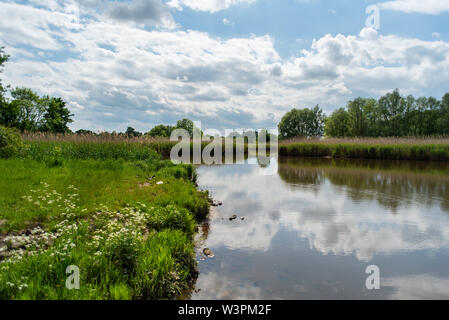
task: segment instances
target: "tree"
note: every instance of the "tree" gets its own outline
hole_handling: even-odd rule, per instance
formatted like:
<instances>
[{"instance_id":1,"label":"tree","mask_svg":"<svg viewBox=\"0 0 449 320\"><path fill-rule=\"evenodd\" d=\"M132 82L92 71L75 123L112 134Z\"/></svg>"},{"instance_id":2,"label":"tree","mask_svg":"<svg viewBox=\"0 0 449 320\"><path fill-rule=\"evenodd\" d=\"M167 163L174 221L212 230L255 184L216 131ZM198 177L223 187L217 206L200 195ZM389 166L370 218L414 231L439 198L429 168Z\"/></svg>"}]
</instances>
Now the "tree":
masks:
<instances>
[{"instance_id":1,"label":"tree","mask_svg":"<svg viewBox=\"0 0 449 320\"><path fill-rule=\"evenodd\" d=\"M39 130L43 131L57 133L66 133L71 131L66 124L74 122L71 118L73 115L66 106L66 102L61 99L63 98L51 98L47 96L42 99L46 107L46 112L45 112L42 126Z\"/></svg>"},{"instance_id":2,"label":"tree","mask_svg":"<svg viewBox=\"0 0 449 320\"><path fill-rule=\"evenodd\" d=\"M20 116L21 112L20 105L17 103L10 103L6 101L1 102L0 100L0 125L11 128L19 128L20 122Z\"/></svg>"},{"instance_id":3,"label":"tree","mask_svg":"<svg viewBox=\"0 0 449 320\"><path fill-rule=\"evenodd\" d=\"M18 88L11 90L12 102L8 102L4 96L5 90L0 80L0 124L12 128L16 128L22 131L43 131L59 133L64 133L70 131L67 124L72 122L72 115L66 106L66 103L60 98L51 98L47 96L42 98L30 89L26 88ZM4 53L4 48L0 48L0 74L4 64L10 57Z\"/></svg>"},{"instance_id":4,"label":"tree","mask_svg":"<svg viewBox=\"0 0 449 320\"><path fill-rule=\"evenodd\" d=\"M405 99L401 96L398 89L395 89L392 93L388 93L384 96L379 99L379 109L381 117L382 127L383 129L381 134L384 136L403 136L405 133L403 120L404 118L404 113L406 105Z\"/></svg>"},{"instance_id":5,"label":"tree","mask_svg":"<svg viewBox=\"0 0 449 320\"><path fill-rule=\"evenodd\" d=\"M4 63L6 63L9 59L10 56L5 54L4 51L4 47L0 47L0 73L4 72L3 71ZM3 96L5 89L4 89L0 77L0 103L1 103L4 97Z\"/></svg>"},{"instance_id":6,"label":"tree","mask_svg":"<svg viewBox=\"0 0 449 320\"><path fill-rule=\"evenodd\" d=\"M443 135L449 135L449 93L446 93L443 97L441 103L440 108L440 113L438 123L439 133Z\"/></svg>"},{"instance_id":7,"label":"tree","mask_svg":"<svg viewBox=\"0 0 449 320\"><path fill-rule=\"evenodd\" d=\"M195 128L193 121L185 118L184 119L177 121L176 129L183 129L189 132L190 137L192 138L193 136L194 126Z\"/></svg>"},{"instance_id":8,"label":"tree","mask_svg":"<svg viewBox=\"0 0 449 320\"><path fill-rule=\"evenodd\" d=\"M152 129L145 135L147 135L151 137L168 138L170 138L173 131L174 131L175 127L168 125L161 125L163 124L155 126L153 129Z\"/></svg>"},{"instance_id":9,"label":"tree","mask_svg":"<svg viewBox=\"0 0 449 320\"><path fill-rule=\"evenodd\" d=\"M332 137L345 137L350 136L350 117L348 112L344 108L340 108L335 111L326 119L325 124L325 135Z\"/></svg>"},{"instance_id":10,"label":"tree","mask_svg":"<svg viewBox=\"0 0 449 320\"><path fill-rule=\"evenodd\" d=\"M2 116L6 111L3 109L8 107L8 102L5 97L4 94L5 94L5 90L2 84L2 80L0 77L0 124L4 124L2 118ZM9 56L4 53L4 48L0 46L0 75L2 72L4 63L8 61L9 57Z\"/></svg>"},{"instance_id":11,"label":"tree","mask_svg":"<svg viewBox=\"0 0 449 320\"><path fill-rule=\"evenodd\" d=\"M46 103L45 99L42 99L35 93L30 89L26 88L17 88L11 91L11 95L13 98L12 105L13 103L12 110L19 110L18 128L22 131L37 131L42 124L43 117L45 113L46 109Z\"/></svg>"},{"instance_id":12,"label":"tree","mask_svg":"<svg viewBox=\"0 0 449 320\"><path fill-rule=\"evenodd\" d=\"M367 135L367 127L366 118L364 112L364 107L366 103L366 100L362 98L358 98L353 101L349 101L347 108L349 117L349 130L351 136L360 137Z\"/></svg>"},{"instance_id":13,"label":"tree","mask_svg":"<svg viewBox=\"0 0 449 320\"><path fill-rule=\"evenodd\" d=\"M285 139L297 137L311 137L322 136L324 132L324 125L325 117L322 110L317 106L312 110L307 108L303 109L294 109L287 113L282 119L279 126L280 139Z\"/></svg>"},{"instance_id":14,"label":"tree","mask_svg":"<svg viewBox=\"0 0 449 320\"><path fill-rule=\"evenodd\" d=\"M143 135L143 134L137 131L133 128L132 127L128 127L125 133L129 138L135 137L139 137Z\"/></svg>"},{"instance_id":15,"label":"tree","mask_svg":"<svg viewBox=\"0 0 449 320\"><path fill-rule=\"evenodd\" d=\"M81 129L77 131L76 130L75 134L82 135L95 135L95 133L94 132L90 130Z\"/></svg>"}]
</instances>

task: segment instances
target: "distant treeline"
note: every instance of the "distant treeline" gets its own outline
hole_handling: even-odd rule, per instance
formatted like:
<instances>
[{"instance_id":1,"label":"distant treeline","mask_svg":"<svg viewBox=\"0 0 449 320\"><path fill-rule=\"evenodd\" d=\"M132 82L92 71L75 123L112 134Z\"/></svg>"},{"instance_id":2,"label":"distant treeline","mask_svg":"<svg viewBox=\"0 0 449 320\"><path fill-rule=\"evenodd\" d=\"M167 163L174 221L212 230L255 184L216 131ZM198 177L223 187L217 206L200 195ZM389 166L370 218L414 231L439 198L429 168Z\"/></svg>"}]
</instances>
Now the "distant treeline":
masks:
<instances>
[{"instance_id":1,"label":"distant treeline","mask_svg":"<svg viewBox=\"0 0 449 320\"><path fill-rule=\"evenodd\" d=\"M183 129L187 131L192 138L194 131L196 128L191 120L187 119L178 120L175 126L161 124L156 126L146 133L143 133L138 131L132 127L128 127L124 133L120 132L115 132L110 133L106 132L98 133L98 134L92 131L82 129L75 132L76 134L87 135L104 135L121 136L125 136L131 138L141 137L143 136L155 138L170 138L174 130L179 129Z\"/></svg>"},{"instance_id":2,"label":"distant treeline","mask_svg":"<svg viewBox=\"0 0 449 320\"><path fill-rule=\"evenodd\" d=\"M449 135L449 93L445 94L441 100L431 97L422 97L417 99L411 95L406 97L401 96L398 89L377 99L358 98L347 103L346 107L338 109L326 118L321 108L317 106L313 109L294 109L286 114L279 125L280 139L288 139L298 137L314 137L318 136L337 137L412 137L445 136Z\"/></svg>"}]
</instances>

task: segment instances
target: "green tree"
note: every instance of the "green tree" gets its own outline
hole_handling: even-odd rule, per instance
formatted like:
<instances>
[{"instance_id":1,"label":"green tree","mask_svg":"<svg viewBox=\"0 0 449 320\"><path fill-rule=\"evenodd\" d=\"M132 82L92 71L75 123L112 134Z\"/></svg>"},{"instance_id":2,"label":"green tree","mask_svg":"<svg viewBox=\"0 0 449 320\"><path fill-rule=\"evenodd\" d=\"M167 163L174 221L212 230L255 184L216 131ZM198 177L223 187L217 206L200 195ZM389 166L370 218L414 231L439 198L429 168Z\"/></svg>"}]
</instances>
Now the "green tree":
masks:
<instances>
[{"instance_id":1,"label":"green tree","mask_svg":"<svg viewBox=\"0 0 449 320\"><path fill-rule=\"evenodd\" d=\"M287 113L282 119L279 125L279 129L280 139L285 139L297 137L311 137L322 136L324 132L324 125L325 117L323 111L317 106L313 109L306 108L304 109L294 109Z\"/></svg>"},{"instance_id":2,"label":"green tree","mask_svg":"<svg viewBox=\"0 0 449 320\"><path fill-rule=\"evenodd\" d=\"M75 133L79 135L95 135L95 133L93 131L84 129L79 129L81 130L77 130Z\"/></svg>"},{"instance_id":3,"label":"green tree","mask_svg":"<svg viewBox=\"0 0 449 320\"><path fill-rule=\"evenodd\" d=\"M0 101L0 125L2 125L6 127L15 128L19 128L20 122L20 117L21 113L20 106L18 103L9 103L9 102L4 100L4 102Z\"/></svg>"},{"instance_id":4,"label":"green tree","mask_svg":"<svg viewBox=\"0 0 449 320\"><path fill-rule=\"evenodd\" d=\"M0 77L0 124L1 124L5 125L4 120L2 118L6 111L7 110L3 110L8 107L9 103L5 97L5 91L6 91L2 84L2 80ZM0 46L0 75L3 71L3 69L4 63L8 61L9 57L9 56L4 53L4 48Z\"/></svg>"},{"instance_id":5,"label":"green tree","mask_svg":"<svg viewBox=\"0 0 449 320\"><path fill-rule=\"evenodd\" d=\"M0 73L4 72L3 71L4 63L6 63L9 59L10 56L5 54L4 49L4 47L0 47ZM0 100L2 100L3 100L4 96L3 96L5 91L4 86L3 88L1 77L0 79ZM1 104L1 101L0 102Z\"/></svg>"},{"instance_id":6,"label":"green tree","mask_svg":"<svg viewBox=\"0 0 449 320\"><path fill-rule=\"evenodd\" d=\"M345 137L350 136L350 117L348 112L344 108L340 108L333 112L325 121L325 135L331 137Z\"/></svg>"},{"instance_id":7,"label":"green tree","mask_svg":"<svg viewBox=\"0 0 449 320\"><path fill-rule=\"evenodd\" d=\"M26 88L17 88L11 91L11 95L13 99L11 102L12 105L11 110L19 110L18 127L21 131L37 131L41 127L44 115L46 111L46 103L45 99L42 99L35 93L30 89Z\"/></svg>"},{"instance_id":8,"label":"green tree","mask_svg":"<svg viewBox=\"0 0 449 320\"><path fill-rule=\"evenodd\" d=\"M392 93L388 93L384 96L379 99L379 108L381 119L382 130L381 135L386 136L401 136L405 134L404 125L404 113L406 105L405 99L401 96L398 89L395 89Z\"/></svg>"},{"instance_id":9,"label":"green tree","mask_svg":"<svg viewBox=\"0 0 449 320\"><path fill-rule=\"evenodd\" d=\"M46 111L43 117L43 123L40 129L42 131L57 133L66 133L70 131L68 124L74 121L70 118L74 116L72 115L66 106L66 102L61 99L63 98L51 98L47 96L42 99L42 100L46 106Z\"/></svg>"},{"instance_id":10,"label":"green tree","mask_svg":"<svg viewBox=\"0 0 449 320\"><path fill-rule=\"evenodd\" d=\"M443 97L440 106L440 113L438 121L438 128L439 134L444 135L449 135L449 93L446 93Z\"/></svg>"},{"instance_id":11,"label":"green tree","mask_svg":"<svg viewBox=\"0 0 449 320\"><path fill-rule=\"evenodd\" d=\"M349 101L347 106L349 118L349 127L350 135L358 137L366 136L368 132L368 128L367 121L365 114L365 107L367 100L362 98L358 98L353 101Z\"/></svg>"},{"instance_id":12,"label":"green tree","mask_svg":"<svg viewBox=\"0 0 449 320\"><path fill-rule=\"evenodd\" d=\"M132 138L133 137L139 137L143 135L143 134L137 131L133 128L132 127L128 127L125 133L128 137Z\"/></svg>"},{"instance_id":13,"label":"green tree","mask_svg":"<svg viewBox=\"0 0 449 320\"><path fill-rule=\"evenodd\" d=\"M146 135L150 136L151 137L170 138L172 133L175 128L175 127L168 125L164 125L160 124L162 125L158 125L151 129Z\"/></svg>"},{"instance_id":14,"label":"green tree","mask_svg":"<svg viewBox=\"0 0 449 320\"><path fill-rule=\"evenodd\" d=\"M193 121L185 118L184 119L177 121L176 129L183 129L190 133L189 134L191 138L193 137L194 127L195 127Z\"/></svg>"}]
</instances>

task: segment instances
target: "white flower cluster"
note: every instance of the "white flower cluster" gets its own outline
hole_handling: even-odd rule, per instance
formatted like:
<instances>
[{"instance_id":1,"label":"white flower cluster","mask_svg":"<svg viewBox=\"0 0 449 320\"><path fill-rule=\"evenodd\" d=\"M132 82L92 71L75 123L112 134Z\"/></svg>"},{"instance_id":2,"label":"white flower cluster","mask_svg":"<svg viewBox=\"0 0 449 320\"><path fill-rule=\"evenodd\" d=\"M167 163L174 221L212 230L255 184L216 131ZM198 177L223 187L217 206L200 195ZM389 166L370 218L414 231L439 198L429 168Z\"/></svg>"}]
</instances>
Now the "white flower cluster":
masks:
<instances>
[{"instance_id":1,"label":"white flower cluster","mask_svg":"<svg viewBox=\"0 0 449 320\"><path fill-rule=\"evenodd\" d=\"M79 199L79 194L75 192L79 191L75 186L71 185L66 188L74 193L67 194L65 198L59 193L55 190L50 190L50 185L45 182L41 182L41 189L31 190L32 195L23 196L22 199L29 202L33 204L41 209L48 210L55 206L59 209L63 210L65 215L75 215L71 212L76 211L77 207L76 203Z\"/></svg>"},{"instance_id":2,"label":"white flower cluster","mask_svg":"<svg viewBox=\"0 0 449 320\"><path fill-rule=\"evenodd\" d=\"M140 209L132 207L126 207L119 211L115 212L110 211L106 206L101 206L101 211L97 212L95 218L95 224L97 227L92 236L92 240L87 245L96 251L95 256L99 256L105 254L99 249L112 247L125 239L129 241L128 245L135 247L137 247L139 242L142 240L147 231L146 225L148 221L148 213ZM139 203L138 206L145 209L145 205Z\"/></svg>"},{"instance_id":3,"label":"white flower cluster","mask_svg":"<svg viewBox=\"0 0 449 320\"><path fill-rule=\"evenodd\" d=\"M56 250L54 254L62 256L67 255L68 248L72 248L74 244L69 237L76 232L78 227L76 223L69 220L77 216L75 212L77 208L76 203L79 199L79 195L75 192L79 190L71 184L67 189L74 193L68 194L65 200L62 195L55 190L50 190L50 185L45 182L41 182L41 189L31 190L32 195L21 197L27 201L33 203L43 209L48 209L53 205L58 207L61 211L61 216L65 219L56 226L54 232L46 232L41 227L37 227L20 235L10 235L4 238L0 243L0 253L7 251L6 259L0 263L8 262L13 263L21 260L26 256L32 256L44 251L53 244L56 239L66 236L68 243L62 247L61 251ZM84 213L88 209L83 209ZM43 208L42 204L46 205Z\"/></svg>"}]
</instances>

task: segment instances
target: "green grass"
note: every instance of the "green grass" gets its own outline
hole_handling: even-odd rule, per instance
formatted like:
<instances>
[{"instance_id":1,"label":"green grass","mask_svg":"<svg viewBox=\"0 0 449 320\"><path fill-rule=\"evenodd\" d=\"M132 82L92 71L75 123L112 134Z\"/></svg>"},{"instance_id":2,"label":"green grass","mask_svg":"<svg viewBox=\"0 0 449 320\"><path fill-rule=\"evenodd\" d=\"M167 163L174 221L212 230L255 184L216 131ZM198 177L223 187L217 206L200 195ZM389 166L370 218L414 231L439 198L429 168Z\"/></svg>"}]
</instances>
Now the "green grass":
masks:
<instances>
[{"instance_id":1,"label":"green grass","mask_svg":"<svg viewBox=\"0 0 449 320\"><path fill-rule=\"evenodd\" d=\"M196 275L193 239L196 224L207 215L209 208L207 193L199 192L194 186L195 172L191 165L174 165L170 162L162 160L157 152L136 146L87 144L83 146L68 142L33 142L22 158L0 159L0 253L9 252L0 258L0 299L165 299L174 298L187 288ZM71 265L79 266L81 279L79 290L68 290L65 285L67 276L66 268Z\"/></svg>"}]
</instances>

